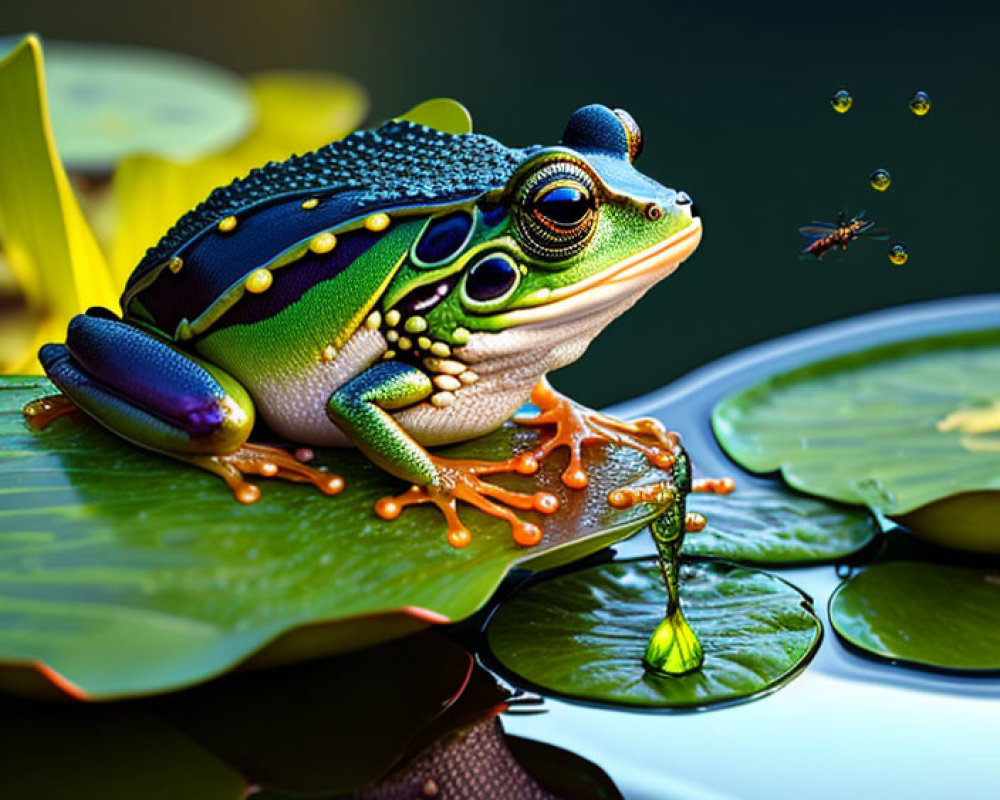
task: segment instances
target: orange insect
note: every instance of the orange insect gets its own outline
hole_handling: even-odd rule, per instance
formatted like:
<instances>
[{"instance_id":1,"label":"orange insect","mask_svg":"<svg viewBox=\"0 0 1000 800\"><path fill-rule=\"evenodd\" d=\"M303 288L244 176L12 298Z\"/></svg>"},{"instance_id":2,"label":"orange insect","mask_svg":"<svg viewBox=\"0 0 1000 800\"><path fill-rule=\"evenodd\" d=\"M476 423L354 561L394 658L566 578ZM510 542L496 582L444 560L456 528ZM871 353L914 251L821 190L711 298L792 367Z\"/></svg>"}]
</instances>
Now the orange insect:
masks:
<instances>
[{"instance_id":1,"label":"orange insect","mask_svg":"<svg viewBox=\"0 0 1000 800\"><path fill-rule=\"evenodd\" d=\"M849 243L863 236L872 239L886 239L887 235L875 228L875 221L865 217L865 212L861 211L849 220L845 211L838 213L838 220L836 224L814 221L809 225L798 228L801 234L810 240L810 244L801 252L800 257L805 258L812 256L819 260L831 250L835 249L846 250Z\"/></svg>"}]
</instances>

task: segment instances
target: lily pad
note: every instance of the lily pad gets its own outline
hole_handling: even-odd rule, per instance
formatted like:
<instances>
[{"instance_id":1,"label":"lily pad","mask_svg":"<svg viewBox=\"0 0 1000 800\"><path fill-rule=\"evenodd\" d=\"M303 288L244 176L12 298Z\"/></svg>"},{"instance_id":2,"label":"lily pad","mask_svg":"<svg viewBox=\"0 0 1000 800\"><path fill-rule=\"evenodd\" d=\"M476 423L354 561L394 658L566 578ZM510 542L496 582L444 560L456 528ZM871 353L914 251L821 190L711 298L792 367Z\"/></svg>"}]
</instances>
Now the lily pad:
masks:
<instances>
[{"instance_id":1,"label":"lily pad","mask_svg":"<svg viewBox=\"0 0 1000 800\"><path fill-rule=\"evenodd\" d=\"M1000 553L1000 328L944 335L890 344L817 363L773 377L718 404L713 413L714 430L724 449L741 465L756 472L780 471L789 485L806 492L846 503L865 505L940 543L966 549ZM947 499L949 505L929 512L931 505Z\"/></svg>"},{"instance_id":2,"label":"lily pad","mask_svg":"<svg viewBox=\"0 0 1000 800\"><path fill-rule=\"evenodd\" d=\"M853 576L837 589L830 601L830 619L835 631L843 640L865 652L890 661L934 669L964 672L1000 672L1000 568L988 569L908 561L894 561L877 564Z\"/></svg>"},{"instance_id":3,"label":"lily pad","mask_svg":"<svg viewBox=\"0 0 1000 800\"><path fill-rule=\"evenodd\" d=\"M860 551L879 534L878 522L866 511L813 498L779 487L752 484L746 479L737 491L728 495L691 495L686 507L705 516L708 522L702 532L687 534L681 552L686 555L713 556L739 562L782 566L836 561Z\"/></svg>"},{"instance_id":4,"label":"lily pad","mask_svg":"<svg viewBox=\"0 0 1000 800\"><path fill-rule=\"evenodd\" d=\"M644 669L642 661L648 638L664 615L665 591L657 560L653 558L612 562L538 581L505 601L494 614L487 631L487 643L495 659L518 680L545 692L585 701L662 709L693 709L754 699L777 689L805 667L821 639L822 625L813 611L810 599L789 583L767 573L723 561L707 560L686 561L682 567L680 591L685 616L703 645L704 662L700 670L678 677L657 676Z\"/></svg>"},{"instance_id":5,"label":"lily pad","mask_svg":"<svg viewBox=\"0 0 1000 800\"><path fill-rule=\"evenodd\" d=\"M332 499L306 486L265 481L260 502L239 506L214 475L132 446L78 415L61 418L40 434L27 428L20 413L25 402L54 391L47 380L3 377L0 381L0 663L0 682L26 684L34 671L76 697L99 699L160 692L204 681L254 656L258 664L365 647L434 624L464 619L483 605L510 569L561 565L634 533L667 508L653 501L623 511L608 506L607 493L621 485L673 481L673 474L653 468L637 451L595 445L585 454L592 484L584 491L566 489L560 479L566 456L548 459L538 475L497 477L507 488L550 491L561 499L561 510L550 516L528 514L545 532L541 545L526 549L514 544L507 524L473 510L462 510L474 540L460 551L448 545L441 515L430 507L409 509L393 523L381 520L371 511L377 498L405 488L352 449L321 451L316 459L346 477L347 490ZM495 460L538 442L535 430L509 424L492 435L440 453ZM679 459L673 470L686 469L685 459Z\"/></svg>"},{"instance_id":6,"label":"lily pad","mask_svg":"<svg viewBox=\"0 0 1000 800\"><path fill-rule=\"evenodd\" d=\"M246 134L255 120L254 104L247 86L240 77L216 65L183 54L130 46L60 42L46 43L47 77L53 129L61 157L68 168L91 172L109 172L121 157L140 151L180 160L194 158L232 145Z\"/></svg>"}]
</instances>

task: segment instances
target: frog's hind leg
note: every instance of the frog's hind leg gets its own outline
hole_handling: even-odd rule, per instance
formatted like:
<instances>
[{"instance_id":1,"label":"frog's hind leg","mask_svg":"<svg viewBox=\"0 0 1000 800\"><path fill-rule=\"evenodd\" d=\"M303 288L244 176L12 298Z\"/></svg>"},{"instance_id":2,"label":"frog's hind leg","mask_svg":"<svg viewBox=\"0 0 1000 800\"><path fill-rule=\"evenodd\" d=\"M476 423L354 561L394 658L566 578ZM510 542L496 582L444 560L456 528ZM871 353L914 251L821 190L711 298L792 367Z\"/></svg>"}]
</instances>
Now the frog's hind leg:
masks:
<instances>
[{"instance_id":1,"label":"frog's hind leg","mask_svg":"<svg viewBox=\"0 0 1000 800\"><path fill-rule=\"evenodd\" d=\"M109 430L139 446L187 461L222 477L240 502L253 502L259 498L259 489L242 478L246 473L312 483L326 493L335 495L344 485L339 476L309 468L280 449L246 443L254 424L254 405L246 390L225 371L179 351L142 331L121 322L103 310L75 317L70 323L65 345L45 344L38 356L49 378L71 402ZM38 416L38 405L26 407L26 416Z\"/></svg>"}]
</instances>

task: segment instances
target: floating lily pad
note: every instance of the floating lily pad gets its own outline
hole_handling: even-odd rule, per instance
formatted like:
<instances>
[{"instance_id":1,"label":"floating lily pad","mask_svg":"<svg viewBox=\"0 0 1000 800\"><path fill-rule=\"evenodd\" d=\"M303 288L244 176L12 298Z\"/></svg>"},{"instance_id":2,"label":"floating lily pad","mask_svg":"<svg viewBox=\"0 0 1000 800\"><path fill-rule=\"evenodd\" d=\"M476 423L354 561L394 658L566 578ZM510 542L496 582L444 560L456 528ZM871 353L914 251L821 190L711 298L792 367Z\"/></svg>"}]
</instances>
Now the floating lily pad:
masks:
<instances>
[{"instance_id":1,"label":"floating lily pad","mask_svg":"<svg viewBox=\"0 0 1000 800\"><path fill-rule=\"evenodd\" d=\"M650 708L690 709L751 699L775 690L803 669L820 641L822 628L808 597L787 582L764 572L721 561L696 559L682 565L680 593L685 616L699 638L704 651L704 664L698 671L678 677L657 676L645 670L642 661L649 636L663 616L666 592L656 559L638 559L603 564L534 583L505 601L496 611L488 626L487 641L492 654L506 670L539 690L580 700Z\"/></svg>"},{"instance_id":2,"label":"floating lily pad","mask_svg":"<svg viewBox=\"0 0 1000 800\"><path fill-rule=\"evenodd\" d=\"M130 46L57 42L46 43L46 69L53 129L62 159L69 168L92 172L108 172L126 154L145 152L183 161L227 147L243 138L255 120L254 106L247 85L237 76L216 65L182 54Z\"/></svg>"},{"instance_id":3,"label":"floating lily pad","mask_svg":"<svg viewBox=\"0 0 1000 800\"><path fill-rule=\"evenodd\" d=\"M158 692L195 683L225 671L266 647L256 661L278 661L359 648L427 626L465 618L484 604L510 569L560 565L633 534L666 508L653 502L618 511L607 504L608 491L624 484L672 481L672 474L655 469L637 451L595 446L586 453L592 482L586 491L568 490L559 480L566 456L548 459L539 475L497 477L507 488L550 491L561 499L561 510L550 516L526 514L545 531L541 545L526 549L515 545L506 522L463 508L473 543L459 551L447 544L442 516L430 507L409 509L393 523L381 520L371 511L377 498L405 488L352 449L322 451L316 458L346 477L347 490L332 499L304 485L263 480L261 501L249 507L236 504L220 480L196 468L131 446L78 414L60 419L40 434L27 428L20 413L25 402L54 391L42 378L4 378L0 380L0 663L0 681L27 681L34 669L76 697L103 698ZM538 441L535 430L510 424L485 438L439 452L495 460Z\"/></svg>"},{"instance_id":4,"label":"floating lily pad","mask_svg":"<svg viewBox=\"0 0 1000 800\"><path fill-rule=\"evenodd\" d=\"M837 589L830 601L830 620L837 634L850 644L877 657L921 667L968 672L1000 672L1000 568L986 569L907 561L895 561L877 564L853 576Z\"/></svg>"},{"instance_id":5,"label":"floating lily pad","mask_svg":"<svg viewBox=\"0 0 1000 800\"><path fill-rule=\"evenodd\" d=\"M709 524L700 532L686 535L682 551L686 555L713 556L744 563L775 565L822 563L839 560L866 547L880 531L876 520L866 511L805 496L781 487L754 486L748 480L730 495L693 495L688 498L688 508L705 516Z\"/></svg>"},{"instance_id":6,"label":"floating lily pad","mask_svg":"<svg viewBox=\"0 0 1000 800\"><path fill-rule=\"evenodd\" d=\"M938 542L963 549L1000 552L1000 329L952 334L882 346L800 368L772 378L718 404L713 415L714 429L723 447L739 464L758 473L779 470L790 485L803 491L842 502L865 505ZM931 505L947 499L947 504L930 511Z\"/></svg>"}]
</instances>

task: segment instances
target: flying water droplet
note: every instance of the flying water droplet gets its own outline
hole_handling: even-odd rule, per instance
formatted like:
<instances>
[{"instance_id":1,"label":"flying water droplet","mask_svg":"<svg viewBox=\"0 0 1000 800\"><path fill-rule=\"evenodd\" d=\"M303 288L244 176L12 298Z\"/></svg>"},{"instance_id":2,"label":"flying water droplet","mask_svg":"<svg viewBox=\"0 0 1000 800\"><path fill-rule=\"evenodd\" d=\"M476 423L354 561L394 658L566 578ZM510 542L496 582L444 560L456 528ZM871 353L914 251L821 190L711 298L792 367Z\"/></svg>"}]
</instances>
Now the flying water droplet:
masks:
<instances>
[{"instance_id":1,"label":"flying water droplet","mask_svg":"<svg viewBox=\"0 0 1000 800\"><path fill-rule=\"evenodd\" d=\"M845 113L850 109L853 102L853 98L849 91L844 88L839 88L833 95L830 102L834 110L839 113Z\"/></svg>"},{"instance_id":2,"label":"flying water droplet","mask_svg":"<svg viewBox=\"0 0 1000 800\"><path fill-rule=\"evenodd\" d=\"M889 247L888 254L889 260L895 265L900 266L906 263L908 259L908 252L906 246L900 242L896 242Z\"/></svg>"},{"instance_id":3,"label":"flying water droplet","mask_svg":"<svg viewBox=\"0 0 1000 800\"><path fill-rule=\"evenodd\" d=\"M909 102L909 108L916 116L922 116L928 113L931 107L931 100L928 94L923 91L916 91L911 98Z\"/></svg>"},{"instance_id":4,"label":"flying water droplet","mask_svg":"<svg viewBox=\"0 0 1000 800\"><path fill-rule=\"evenodd\" d=\"M891 184L891 175L887 170L880 168L872 172L869 178L869 182L872 188L881 192L885 192Z\"/></svg>"}]
</instances>

